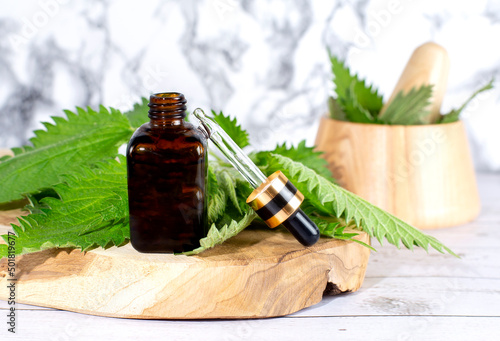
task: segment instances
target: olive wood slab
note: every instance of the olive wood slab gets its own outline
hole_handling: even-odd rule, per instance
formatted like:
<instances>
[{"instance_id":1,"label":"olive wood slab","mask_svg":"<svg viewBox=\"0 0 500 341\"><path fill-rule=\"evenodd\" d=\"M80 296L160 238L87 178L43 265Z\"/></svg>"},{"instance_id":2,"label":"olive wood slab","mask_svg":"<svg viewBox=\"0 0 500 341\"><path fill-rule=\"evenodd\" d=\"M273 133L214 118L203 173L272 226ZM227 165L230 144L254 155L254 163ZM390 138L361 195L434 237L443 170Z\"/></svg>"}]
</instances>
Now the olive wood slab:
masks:
<instances>
[{"instance_id":1,"label":"olive wood slab","mask_svg":"<svg viewBox=\"0 0 500 341\"><path fill-rule=\"evenodd\" d=\"M64 249L47 250L16 257L16 302L103 316L146 319L180 319L261 318L287 315L320 302L324 294L336 294L355 291L360 287L363 281L369 256L369 249L353 242L322 238L313 247L303 247L284 229L260 229L251 227L221 245L195 256L179 256L168 254L140 254L128 244L122 247L113 247L105 250L100 248L84 253L78 250ZM0 260L0 299L7 300L7 260ZM0 233L6 233L9 223L14 222L19 211L0 211ZM368 244L370 239L364 232L357 237Z\"/></svg>"}]
</instances>

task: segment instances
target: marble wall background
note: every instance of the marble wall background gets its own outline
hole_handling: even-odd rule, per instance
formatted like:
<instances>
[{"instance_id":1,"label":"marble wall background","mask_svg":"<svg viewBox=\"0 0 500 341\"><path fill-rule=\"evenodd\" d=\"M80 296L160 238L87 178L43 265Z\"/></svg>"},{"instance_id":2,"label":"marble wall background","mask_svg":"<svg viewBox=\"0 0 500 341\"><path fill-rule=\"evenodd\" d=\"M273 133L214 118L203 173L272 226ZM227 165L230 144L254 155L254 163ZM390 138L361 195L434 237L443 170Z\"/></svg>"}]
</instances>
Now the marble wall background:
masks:
<instances>
[{"instance_id":1,"label":"marble wall background","mask_svg":"<svg viewBox=\"0 0 500 341\"><path fill-rule=\"evenodd\" d=\"M326 97L333 91L326 47L346 60L353 70L377 85L387 99L413 49L431 39L447 48L452 62L448 90L443 106L444 111L460 105L471 92L494 76L500 79L500 1L404 0L307 1L303 0L208 0L204 1L110 0L71 1L67 0L24 0L2 4L0 14L0 146L12 147L26 143L33 129L42 127L39 122L53 115L61 115L64 108L101 104L127 109L140 97L161 91L179 91L185 94L192 110L197 107L220 109L238 118L249 131L257 148L270 148L278 141L298 141L304 138L313 143L319 118L326 110ZM500 170L500 89L495 89L474 102L464 114L477 167L483 170Z\"/></svg>"}]
</instances>

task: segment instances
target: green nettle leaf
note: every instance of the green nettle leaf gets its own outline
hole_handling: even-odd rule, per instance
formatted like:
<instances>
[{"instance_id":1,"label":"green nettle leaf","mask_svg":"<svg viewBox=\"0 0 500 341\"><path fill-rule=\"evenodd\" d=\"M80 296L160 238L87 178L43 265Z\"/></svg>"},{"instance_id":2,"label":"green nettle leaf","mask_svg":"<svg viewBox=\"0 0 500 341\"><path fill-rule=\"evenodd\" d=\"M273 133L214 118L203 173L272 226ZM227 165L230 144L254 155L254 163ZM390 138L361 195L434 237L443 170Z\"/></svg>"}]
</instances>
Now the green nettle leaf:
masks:
<instances>
[{"instance_id":1,"label":"green nettle leaf","mask_svg":"<svg viewBox=\"0 0 500 341\"><path fill-rule=\"evenodd\" d=\"M243 213L239 205L236 190L236 183L228 170L219 170L217 173L217 180L222 189L225 193L226 197L230 200L233 205L238 211L241 215Z\"/></svg>"},{"instance_id":2,"label":"green nettle leaf","mask_svg":"<svg viewBox=\"0 0 500 341\"><path fill-rule=\"evenodd\" d=\"M237 207L236 209L240 214L245 213L249 206L245 201L254 189L235 169L232 169L232 176L235 183L236 193L238 201L239 209Z\"/></svg>"},{"instance_id":3,"label":"green nettle leaf","mask_svg":"<svg viewBox=\"0 0 500 341\"><path fill-rule=\"evenodd\" d=\"M314 147L307 147L304 139L295 147L293 146L288 148L285 143L276 146L275 150L259 152L251 155L251 157L258 166L265 166L270 153L279 154L287 157L303 164L314 170L317 173L331 181L335 181L334 180L328 168L328 162L320 156L324 153L315 151L314 152Z\"/></svg>"},{"instance_id":4,"label":"green nettle leaf","mask_svg":"<svg viewBox=\"0 0 500 341\"><path fill-rule=\"evenodd\" d=\"M120 145L128 140L133 132L126 117L113 108L109 111L101 106L99 113L89 108L88 110L77 108L78 115L70 111L65 111L67 119L60 117L51 117L56 124L44 123L46 130L35 130L35 137L30 140L33 145L22 148L14 148L15 157L9 158L0 163L0 203L22 199L24 195L44 187L48 187L60 182L60 174L77 171L83 166L116 155Z\"/></svg>"},{"instance_id":5,"label":"green nettle leaf","mask_svg":"<svg viewBox=\"0 0 500 341\"><path fill-rule=\"evenodd\" d=\"M350 122L365 123L376 123L376 116L371 113L360 104L358 98L358 94L354 90L352 86L346 93L346 99L341 102L346 113L346 117Z\"/></svg>"},{"instance_id":6,"label":"green nettle leaf","mask_svg":"<svg viewBox=\"0 0 500 341\"><path fill-rule=\"evenodd\" d=\"M328 100L328 110L331 118L342 121L348 121L348 120L344 111L336 99L330 96Z\"/></svg>"},{"instance_id":7,"label":"green nettle leaf","mask_svg":"<svg viewBox=\"0 0 500 341\"><path fill-rule=\"evenodd\" d=\"M20 225L12 225L16 236L16 254L23 254L51 248L73 247L87 250L95 246L105 247L111 245L120 245L129 239L128 210L126 172L126 159L121 155L118 161L112 159L108 161L96 163L93 168L83 167L78 175L63 176L64 183L57 184L53 188L60 199L49 196L41 199L44 209L32 209L32 213L26 216L18 218ZM8 256L6 245L0 245L0 258ZM1 237L7 242L7 234Z\"/></svg>"},{"instance_id":8,"label":"green nettle leaf","mask_svg":"<svg viewBox=\"0 0 500 341\"><path fill-rule=\"evenodd\" d=\"M432 85L424 85L417 88L413 88L407 93L399 92L384 112L380 114L379 119L382 123L394 125L410 125L427 124L426 120L429 113L428 108L432 94Z\"/></svg>"},{"instance_id":9,"label":"green nettle leaf","mask_svg":"<svg viewBox=\"0 0 500 341\"><path fill-rule=\"evenodd\" d=\"M242 218L238 220L231 220L231 223L225 224L219 229L214 223L210 228L206 237L200 240L201 246L195 250L183 253L186 255L194 255L213 247L217 245L222 243L230 238L235 236L246 228L257 216L255 212L249 208L248 208L246 212Z\"/></svg>"},{"instance_id":10,"label":"green nettle leaf","mask_svg":"<svg viewBox=\"0 0 500 341\"><path fill-rule=\"evenodd\" d=\"M340 61L337 57L329 53L334 79L334 83L336 86L335 91L337 95L337 99L340 105L349 119L349 115L359 116L361 110L363 114L368 114L371 118L376 118L382 107L383 103L383 98L378 94L378 90L373 87L373 85L367 85L365 80L359 79L357 74L351 75L349 68L345 66L344 62ZM350 105L354 99L357 104L356 106Z\"/></svg>"},{"instance_id":11,"label":"green nettle leaf","mask_svg":"<svg viewBox=\"0 0 500 341\"><path fill-rule=\"evenodd\" d=\"M216 112L212 110L213 118L240 148L243 148L249 145L249 137L247 132L241 128L238 124L236 118L232 119L228 116L225 116L222 111L217 114Z\"/></svg>"},{"instance_id":12,"label":"green nettle leaf","mask_svg":"<svg viewBox=\"0 0 500 341\"><path fill-rule=\"evenodd\" d=\"M440 252L447 252L456 256L452 251L433 237L426 235L399 219L350 192L327 180L313 170L302 164L284 156L271 153L267 170L269 174L277 170L281 170L307 199L307 204L313 206L322 213L327 213L334 217L343 219L348 224L353 223L357 229L367 232L370 236L375 237L381 242L384 238L390 243L400 248L400 240L406 248L413 249L414 245L422 247L427 251L430 246Z\"/></svg>"},{"instance_id":13,"label":"green nettle leaf","mask_svg":"<svg viewBox=\"0 0 500 341\"><path fill-rule=\"evenodd\" d=\"M208 205L207 203L208 215L208 221L210 224L215 222L224 215L226 204L226 196L223 190L220 188L212 165L209 165L208 169L207 180L207 197Z\"/></svg>"},{"instance_id":14,"label":"green nettle leaf","mask_svg":"<svg viewBox=\"0 0 500 341\"><path fill-rule=\"evenodd\" d=\"M213 160L209 168L208 180L209 220L211 226L206 237L200 240L200 247L192 251L183 253L187 255L194 255L222 243L228 239L236 235L248 226L258 216L249 207L246 203L246 199L253 189L241 176L235 169L226 167L221 162Z\"/></svg>"},{"instance_id":15,"label":"green nettle leaf","mask_svg":"<svg viewBox=\"0 0 500 341\"><path fill-rule=\"evenodd\" d=\"M373 247L359 240L354 238L360 234L354 231L356 230L350 230L346 231L347 227L340 222L333 222L317 217L313 215L309 215L312 221L317 225L321 235L336 239L347 240L355 242L369 248L370 250L376 251Z\"/></svg>"},{"instance_id":16,"label":"green nettle leaf","mask_svg":"<svg viewBox=\"0 0 500 341\"><path fill-rule=\"evenodd\" d=\"M479 94L485 91L492 89L493 87L494 78L492 78L488 83L479 89L474 92L465 102L462 106L449 112L449 113L442 116L439 122L440 123L450 123L455 122L459 120L460 115L467 105Z\"/></svg>"},{"instance_id":17,"label":"green nettle leaf","mask_svg":"<svg viewBox=\"0 0 500 341\"><path fill-rule=\"evenodd\" d=\"M149 100L143 97L142 96L141 101L141 102L134 104L134 105L132 110L125 113L125 115L128 119L132 127L137 128L141 126L143 124L149 121L148 112L149 108L148 106Z\"/></svg>"}]
</instances>

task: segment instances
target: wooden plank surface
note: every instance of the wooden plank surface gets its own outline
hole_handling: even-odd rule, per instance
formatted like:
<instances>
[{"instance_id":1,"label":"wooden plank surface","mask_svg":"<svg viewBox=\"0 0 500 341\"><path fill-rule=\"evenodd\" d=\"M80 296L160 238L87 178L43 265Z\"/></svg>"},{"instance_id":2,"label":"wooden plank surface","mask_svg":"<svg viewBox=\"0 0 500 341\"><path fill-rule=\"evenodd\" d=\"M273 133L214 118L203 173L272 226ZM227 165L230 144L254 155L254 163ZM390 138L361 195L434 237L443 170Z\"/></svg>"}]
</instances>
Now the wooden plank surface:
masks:
<instances>
[{"instance_id":1,"label":"wooden plank surface","mask_svg":"<svg viewBox=\"0 0 500 341\"><path fill-rule=\"evenodd\" d=\"M386 340L500 340L500 270L500 174L478 174L478 182L482 205L482 212L475 222L451 228L425 231L438 238L462 256L460 260L434 252L397 250L391 245L380 246L374 243L378 251L371 253L364 284L356 293L323 298L318 304L286 317L256 320L187 321L133 320L100 317L23 305L19 315L19 333L14 336L7 332L5 326L0 331L0 338L4 336L9 340L87 340L91 337L112 340L191 340L195 339L216 340ZM0 300L0 316L4 316L8 305Z\"/></svg>"},{"instance_id":2,"label":"wooden plank surface","mask_svg":"<svg viewBox=\"0 0 500 341\"><path fill-rule=\"evenodd\" d=\"M23 311L24 321L17 336L8 336L8 340L36 341L57 340L118 340L122 341L153 340L183 340L228 341L256 340L261 341L281 341L298 340L302 341L345 340L438 340L469 341L473 340L490 341L497 341L499 336L492 331L498 330L498 318L490 317L482 317L474 318L450 316L354 316L286 317L257 320L232 321L226 320L196 321L133 320L105 318L68 312L48 311L43 313L36 311ZM25 324L30 323L29 328Z\"/></svg>"}]
</instances>

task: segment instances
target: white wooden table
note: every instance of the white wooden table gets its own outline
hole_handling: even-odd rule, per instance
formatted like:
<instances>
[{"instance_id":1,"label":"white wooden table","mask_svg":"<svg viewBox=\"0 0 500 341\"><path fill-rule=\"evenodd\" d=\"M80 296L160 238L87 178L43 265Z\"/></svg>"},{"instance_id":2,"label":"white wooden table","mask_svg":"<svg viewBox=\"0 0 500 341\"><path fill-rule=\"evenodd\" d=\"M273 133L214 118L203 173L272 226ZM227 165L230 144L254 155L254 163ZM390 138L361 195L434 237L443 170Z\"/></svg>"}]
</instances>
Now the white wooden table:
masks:
<instances>
[{"instance_id":1,"label":"white wooden table","mask_svg":"<svg viewBox=\"0 0 500 341\"><path fill-rule=\"evenodd\" d=\"M428 231L460 255L460 259L434 252L399 250L389 245L381 246L373 242L378 251L372 253L363 287L358 292L325 298L319 304L289 316L262 320L208 320L198 321L132 320L91 316L76 313L18 304L16 336L6 331L7 302L0 301L0 340L218 340L338 340L500 340L500 174L478 174L478 180L482 203L482 213L476 221L465 225L441 230Z\"/></svg>"}]
</instances>

